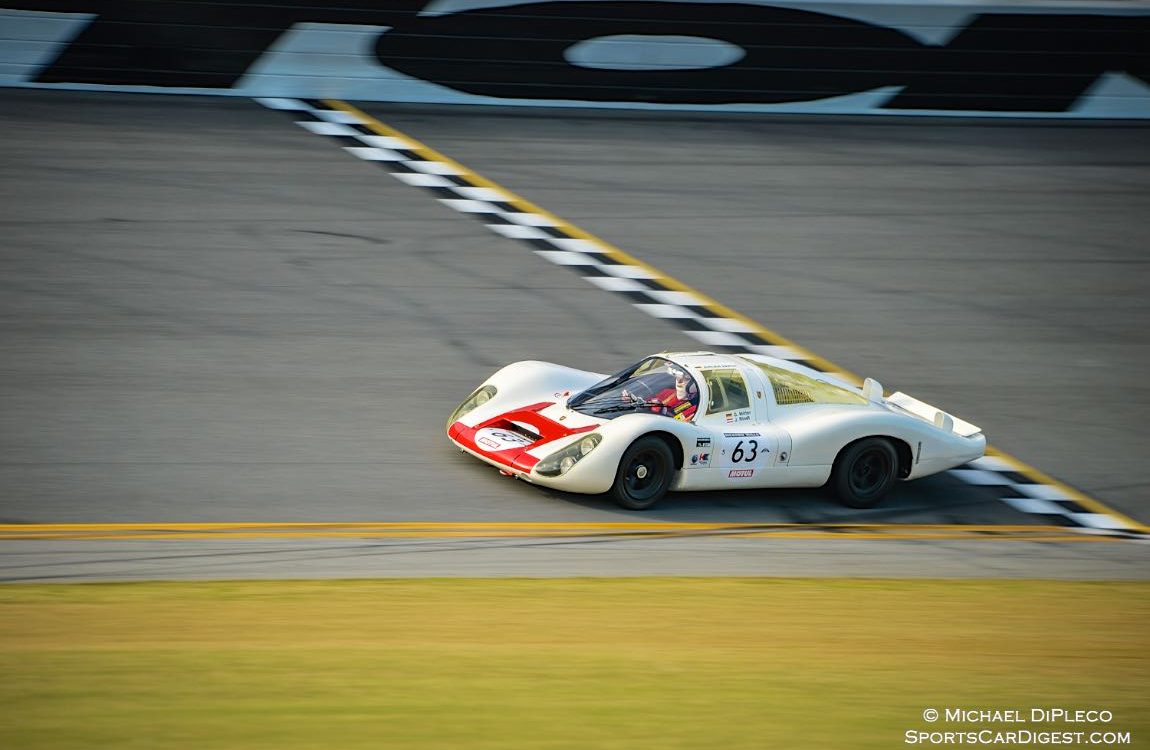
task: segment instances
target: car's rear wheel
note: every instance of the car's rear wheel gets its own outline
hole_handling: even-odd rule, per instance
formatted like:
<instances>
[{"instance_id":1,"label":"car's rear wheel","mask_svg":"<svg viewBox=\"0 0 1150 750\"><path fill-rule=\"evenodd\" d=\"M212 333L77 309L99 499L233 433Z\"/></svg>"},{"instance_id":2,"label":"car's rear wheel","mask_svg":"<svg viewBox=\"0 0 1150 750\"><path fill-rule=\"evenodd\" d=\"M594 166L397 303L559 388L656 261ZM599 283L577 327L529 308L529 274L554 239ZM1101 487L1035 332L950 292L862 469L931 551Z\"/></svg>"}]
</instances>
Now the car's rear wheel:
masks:
<instances>
[{"instance_id":1,"label":"car's rear wheel","mask_svg":"<svg viewBox=\"0 0 1150 750\"><path fill-rule=\"evenodd\" d=\"M621 507L631 510L644 510L653 507L664 497L670 485L674 469L674 459L670 448L665 441L657 437L642 437L634 442L622 456L611 492L614 499Z\"/></svg>"},{"instance_id":2,"label":"car's rear wheel","mask_svg":"<svg viewBox=\"0 0 1150 750\"><path fill-rule=\"evenodd\" d=\"M889 491L895 480L898 464L897 454L891 442L882 438L867 438L847 446L838 456L832 473L831 484L841 502L849 507L862 509L875 507Z\"/></svg>"}]
</instances>

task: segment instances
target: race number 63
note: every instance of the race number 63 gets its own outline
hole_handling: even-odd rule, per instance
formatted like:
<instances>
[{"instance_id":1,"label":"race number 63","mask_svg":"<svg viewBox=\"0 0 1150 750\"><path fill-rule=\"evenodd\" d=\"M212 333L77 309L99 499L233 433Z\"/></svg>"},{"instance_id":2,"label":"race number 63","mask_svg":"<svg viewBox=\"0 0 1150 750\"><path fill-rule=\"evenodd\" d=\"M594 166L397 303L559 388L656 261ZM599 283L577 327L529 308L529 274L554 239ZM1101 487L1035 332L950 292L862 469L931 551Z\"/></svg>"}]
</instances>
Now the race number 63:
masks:
<instances>
[{"instance_id":1,"label":"race number 63","mask_svg":"<svg viewBox=\"0 0 1150 750\"><path fill-rule=\"evenodd\" d=\"M744 441L740 439L731 453L731 460L735 463L751 463L755 461L758 456L758 449L759 445L757 440L752 439ZM746 444L746 449L743 448Z\"/></svg>"}]
</instances>

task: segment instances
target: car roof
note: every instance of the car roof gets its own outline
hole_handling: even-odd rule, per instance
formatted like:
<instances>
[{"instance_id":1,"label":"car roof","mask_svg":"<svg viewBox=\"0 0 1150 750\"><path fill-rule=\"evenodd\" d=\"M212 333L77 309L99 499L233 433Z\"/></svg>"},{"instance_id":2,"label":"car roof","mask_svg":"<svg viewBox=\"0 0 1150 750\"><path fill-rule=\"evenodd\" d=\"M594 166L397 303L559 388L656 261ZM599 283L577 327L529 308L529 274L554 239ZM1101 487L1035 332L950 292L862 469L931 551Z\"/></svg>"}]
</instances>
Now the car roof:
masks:
<instances>
[{"instance_id":1,"label":"car roof","mask_svg":"<svg viewBox=\"0 0 1150 750\"><path fill-rule=\"evenodd\" d=\"M743 366L747 364L746 360L727 354L704 351L697 351L693 352L664 352L654 355L662 357L682 366L693 369L725 368Z\"/></svg>"},{"instance_id":2,"label":"car roof","mask_svg":"<svg viewBox=\"0 0 1150 750\"><path fill-rule=\"evenodd\" d=\"M654 356L662 357L688 369L696 371L704 369L751 366L758 362L811 377L853 390L858 390L856 385L838 375L819 371L802 364L762 354L731 354L706 351L693 351L691 352L662 352Z\"/></svg>"}]
</instances>

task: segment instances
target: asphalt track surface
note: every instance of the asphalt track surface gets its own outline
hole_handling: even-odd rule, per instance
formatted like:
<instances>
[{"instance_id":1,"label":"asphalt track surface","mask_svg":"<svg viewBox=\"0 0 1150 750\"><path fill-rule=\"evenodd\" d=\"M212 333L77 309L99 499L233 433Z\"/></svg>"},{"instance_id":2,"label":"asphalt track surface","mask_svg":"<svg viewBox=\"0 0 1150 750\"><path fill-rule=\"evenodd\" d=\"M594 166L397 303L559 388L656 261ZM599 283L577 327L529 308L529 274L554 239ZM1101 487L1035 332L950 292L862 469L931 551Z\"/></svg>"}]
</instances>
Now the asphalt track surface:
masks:
<instances>
[{"instance_id":1,"label":"asphalt track surface","mask_svg":"<svg viewBox=\"0 0 1150 750\"><path fill-rule=\"evenodd\" d=\"M1027 525L1037 521L945 476L901 486L881 508L861 514L840 508L815 490L674 495L661 509L635 517L601 499L566 496L520 484L454 452L442 434L444 416L487 374L505 362L537 358L606 372L659 349L695 348L689 339L593 287L248 101L220 99L6 91L0 94L3 242L0 305L0 522L653 522ZM1149 310L1144 242L1150 223L1150 131L1142 127L977 123L503 114L477 110L372 107L373 115L834 361L980 424L995 444L1142 522L1150 521L1150 483L1145 474ZM235 565L214 565L205 575L524 574L623 572L834 574L947 574L1136 577L1150 573L1145 546L1122 543L705 539L614 540L611 554L538 554L556 543L410 541L420 555L348 554L357 564L323 565L318 541L282 541L277 564L249 563L269 542L223 540ZM85 576L132 550L108 577L146 576L164 541L0 542L5 579ZM323 544L377 550L395 541L327 540ZM198 554L194 542L180 541L169 557Z\"/></svg>"}]
</instances>

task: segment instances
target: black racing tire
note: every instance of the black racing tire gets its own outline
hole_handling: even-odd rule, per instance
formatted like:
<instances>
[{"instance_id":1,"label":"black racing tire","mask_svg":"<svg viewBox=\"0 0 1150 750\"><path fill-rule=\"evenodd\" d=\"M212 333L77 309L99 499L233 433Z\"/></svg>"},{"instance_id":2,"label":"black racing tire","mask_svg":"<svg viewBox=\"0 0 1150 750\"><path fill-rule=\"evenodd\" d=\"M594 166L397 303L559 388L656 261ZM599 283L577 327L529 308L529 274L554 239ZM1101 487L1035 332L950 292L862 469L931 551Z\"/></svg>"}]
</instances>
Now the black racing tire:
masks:
<instances>
[{"instance_id":1,"label":"black racing tire","mask_svg":"<svg viewBox=\"0 0 1150 750\"><path fill-rule=\"evenodd\" d=\"M890 490L894 483L898 467L897 453L890 441L882 438L867 438L847 446L836 459L830 483L841 502L850 508L863 509L875 507Z\"/></svg>"},{"instance_id":2,"label":"black racing tire","mask_svg":"<svg viewBox=\"0 0 1150 750\"><path fill-rule=\"evenodd\" d=\"M666 494L670 486L674 471L674 458L671 450L665 441L657 437L646 436L638 439L623 454L611 492L612 497L618 505L629 510L644 510L654 507Z\"/></svg>"}]
</instances>

